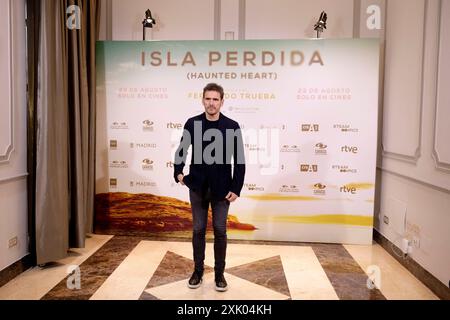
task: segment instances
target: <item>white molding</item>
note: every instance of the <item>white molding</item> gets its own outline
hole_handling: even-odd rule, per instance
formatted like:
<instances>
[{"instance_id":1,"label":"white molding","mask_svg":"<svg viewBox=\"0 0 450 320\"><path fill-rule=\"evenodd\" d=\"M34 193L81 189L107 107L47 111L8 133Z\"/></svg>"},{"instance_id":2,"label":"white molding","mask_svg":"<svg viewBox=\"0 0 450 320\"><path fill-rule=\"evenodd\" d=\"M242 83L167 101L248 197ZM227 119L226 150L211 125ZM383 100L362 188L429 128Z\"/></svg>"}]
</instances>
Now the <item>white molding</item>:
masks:
<instances>
[{"instance_id":1,"label":"white molding","mask_svg":"<svg viewBox=\"0 0 450 320\"><path fill-rule=\"evenodd\" d=\"M414 155L413 156L389 151L385 151L383 143L381 144L382 150L382 156L388 158L404 162L416 164L421 155L420 150L420 143L419 141L419 145L416 150Z\"/></svg>"},{"instance_id":2,"label":"white molding","mask_svg":"<svg viewBox=\"0 0 450 320\"><path fill-rule=\"evenodd\" d=\"M12 40L13 36L12 31L13 33L12 22L12 0L7 1L8 7L8 22L7 24L9 29L8 32L9 37L8 42L9 49L8 51L10 64L9 62L9 87L10 97L9 101L10 115L10 141L8 146L4 154L0 154L0 164L5 164L9 163L11 155L14 150L14 128L13 103L14 99L13 92L13 74L12 69L14 65L13 62L13 42Z\"/></svg>"},{"instance_id":3,"label":"white molding","mask_svg":"<svg viewBox=\"0 0 450 320\"><path fill-rule=\"evenodd\" d=\"M27 178L29 174L27 173L23 173L21 174L20 174L8 177L2 178L0 178L0 184L7 183L12 181L21 179L26 178Z\"/></svg>"},{"instance_id":4,"label":"white molding","mask_svg":"<svg viewBox=\"0 0 450 320\"><path fill-rule=\"evenodd\" d=\"M420 88L420 93L418 94L419 108L419 131L417 135L417 146L414 155L408 154L404 154L392 151L386 150L383 143L381 142L382 156L396 160L416 164L421 155L421 150L422 122L423 105L424 77L425 50L425 29L427 21L427 16L426 18L427 10L427 1L425 0L423 3L423 17L422 40L422 55L421 59L420 80L421 85ZM388 5L386 1L385 31L386 34L388 25L388 11L387 9Z\"/></svg>"},{"instance_id":5,"label":"white molding","mask_svg":"<svg viewBox=\"0 0 450 320\"><path fill-rule=\"evenodd\" d=\"M109 41L113 40L112 37L112 9L113 5L111 1L112 0L107 0L106 3L106 40L110 40Z\"/></svg>"},{"instance_id":6,"label":"white molding","mask_svg":"<svg viewBox=\"0 0 450 320\"><path fill-rule=\"evenodd\" d=\"M360 34L361 34L360 30L361 10L361 0L353 0L353 38L360 38Z\"/></svg>"},{"instance_id":7,"label":"white molding","mask_svg":"<svg viewBox=\"0 0 450 320\"><path fill-rule=\"evenodd\" d=\"M439 67L440 63L441 55L441 36L443 15L442 8L442 2L443 1L439 0L439 4L438 27L438 46L436 64L436 75L435 84L436 88L434 112L434 125L433 144L432 157L435 163L435 168L442 171L446 173L450 173L450 163L441 160L438 151L438 147L436 144L437 138L437 134L436 130L437 126L439 103L439 77L442 71Z\"/></svg>"},{"instance_id":8,"label":"white molding","mask_svg":"<svg viewBox=\"0 0 450 320\"><path fill-rule=\"evenodd\" d=\"M435 190L449 194L450 194L450 189L435 185L430 183L410 176L400 173L397 171L395 171L381 167L377 166L377 170L379 170L385 173L391 174L395 176L399 177L427 187Z\"/></svg>"},{"instance_id":9,"label":"white molding","mask_svg":"<svg viewBox=\"0 0 450 320\"><path fill-rule=\"evenodd\" d=\"M214 40L220 40L221 38L221 0L214 0Z\"/></svg>"},{"instance_id":10,"label":"white molding","mask_svg":"<svg viewBox=\"0 0 450 320\"><path fill-rule=\"evenodd\" d=\"M239 12L238 35L238 39L241 40L246 40L246 33L245 29L246 21L246 1L244 0L239 0Z\"/></svg>"}]
</instances>

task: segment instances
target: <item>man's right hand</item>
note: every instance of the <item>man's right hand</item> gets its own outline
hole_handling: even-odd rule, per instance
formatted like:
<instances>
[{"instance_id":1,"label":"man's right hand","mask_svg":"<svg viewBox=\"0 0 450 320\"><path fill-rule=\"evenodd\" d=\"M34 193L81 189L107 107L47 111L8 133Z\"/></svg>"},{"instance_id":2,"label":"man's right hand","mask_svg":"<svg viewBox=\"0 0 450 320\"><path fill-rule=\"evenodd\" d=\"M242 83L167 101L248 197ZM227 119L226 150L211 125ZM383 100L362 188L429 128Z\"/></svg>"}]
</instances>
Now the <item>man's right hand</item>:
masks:
<instances>
[{"instance_id":1,"label":"man's right hand","mask_svg":"<svg viewBox=\"0 0 450 320\"><path fill-rule=\"evenodd\" d=\"M178 174L177 178L181 185L185 185L183 181L184 175L182 174Z\"/></svg>"}]
</instances>

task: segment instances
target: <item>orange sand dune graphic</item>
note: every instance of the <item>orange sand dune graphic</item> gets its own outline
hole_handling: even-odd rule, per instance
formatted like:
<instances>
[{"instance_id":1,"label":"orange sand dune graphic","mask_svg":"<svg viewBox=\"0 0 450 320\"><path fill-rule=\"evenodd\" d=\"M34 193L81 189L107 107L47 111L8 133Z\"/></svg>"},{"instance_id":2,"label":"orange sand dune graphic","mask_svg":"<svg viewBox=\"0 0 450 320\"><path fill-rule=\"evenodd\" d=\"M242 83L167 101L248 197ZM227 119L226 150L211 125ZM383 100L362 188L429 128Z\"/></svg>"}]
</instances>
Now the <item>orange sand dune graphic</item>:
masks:
<instances>
[{"instance_id":1,"label":"orange sand dune graphic","mask_svg":"<svg viewBox=\"0 0 450 320\"><path fill-rule=\"evenodd\" d=\"M192 231L192 217L190 203L174 198L149 194L135 194L120 192L115 193L104 193L95 195L95 231L99 233L123 234L132 235L150 235L156 233L182 233L186 234ZM227 226L229 230L234 230L249 231L256 230L256 227L250 224L242 223L234 216L229 213L227 221ZM210 209L208 215L208 230L212 231L212 214Z\"/></svg>"}]
</instances>

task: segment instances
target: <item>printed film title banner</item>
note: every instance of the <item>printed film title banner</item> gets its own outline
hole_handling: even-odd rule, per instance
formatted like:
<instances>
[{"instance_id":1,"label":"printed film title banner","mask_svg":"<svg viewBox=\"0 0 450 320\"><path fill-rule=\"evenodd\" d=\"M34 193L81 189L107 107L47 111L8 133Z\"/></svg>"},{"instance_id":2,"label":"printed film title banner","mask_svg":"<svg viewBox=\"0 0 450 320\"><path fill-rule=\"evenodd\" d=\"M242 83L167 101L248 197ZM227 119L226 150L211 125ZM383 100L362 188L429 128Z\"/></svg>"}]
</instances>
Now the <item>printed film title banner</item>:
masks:
<instances>
[{"instance_id":1,"label":"printed film title banner","mask_svg":"<svg viewBox=\"0 0 450 320\"><path fill-rule=\"evenodd\" d=\"M204 111L201 101L203 87L211 81L223 85L225 92L223 114L239 122L243 132L247 170L241 197L231 205L228 220L229 239L238 239L300 241L370 244L372 239L377 132L378 100L379 41L375 39L345 39L335 40L306 40L190 41L97 42L97 104L96 231L118 234L129 234L190 237L192 225L188 188L173 181L174 152L179 143L185 120Z\"/></svg>"}]
</instances>

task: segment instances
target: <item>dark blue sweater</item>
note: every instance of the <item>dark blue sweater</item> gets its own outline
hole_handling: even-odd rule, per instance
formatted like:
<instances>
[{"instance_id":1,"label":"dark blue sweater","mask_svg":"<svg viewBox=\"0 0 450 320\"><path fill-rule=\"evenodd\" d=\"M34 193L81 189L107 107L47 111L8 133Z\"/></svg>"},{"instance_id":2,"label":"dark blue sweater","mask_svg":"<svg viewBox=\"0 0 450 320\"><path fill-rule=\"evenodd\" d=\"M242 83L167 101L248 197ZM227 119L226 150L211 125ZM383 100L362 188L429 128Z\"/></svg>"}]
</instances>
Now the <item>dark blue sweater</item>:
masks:
<instances>
[{"instance_id":1,"label":"dark blue sweater","mask_svg":"<svg viewBox=\"0 0 450 320\"><path fill-rule=\"evenodd\" d=\"M213 199L223 199L230 191L239 196L244 183L245 169L245 162L243 142L239 124L235 121L225 116L221 113L216 123L207 120L205 113L203 113L187 120L184 126L184 131L178 148L175 154L174 169L174 180L178 182L177 176L183 173L183 169L185 165L187 156L187 149L192 145L191 163L189 169L189 174L183 177L183 181L192 191L202 191L209 186ZM219 131L213 132L209 131L204 135L207 129L215 128ZM232 176L231 163L234 165L233 175Z\"/></svg>"}]
</instances>

